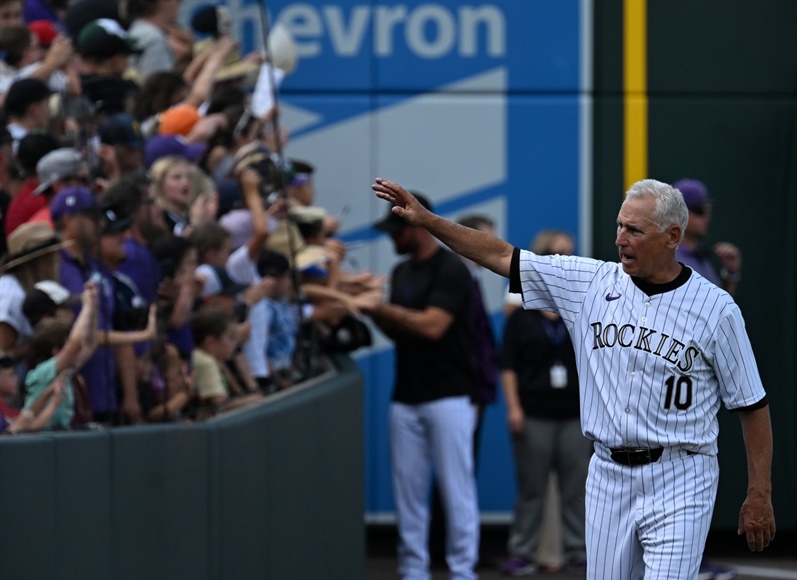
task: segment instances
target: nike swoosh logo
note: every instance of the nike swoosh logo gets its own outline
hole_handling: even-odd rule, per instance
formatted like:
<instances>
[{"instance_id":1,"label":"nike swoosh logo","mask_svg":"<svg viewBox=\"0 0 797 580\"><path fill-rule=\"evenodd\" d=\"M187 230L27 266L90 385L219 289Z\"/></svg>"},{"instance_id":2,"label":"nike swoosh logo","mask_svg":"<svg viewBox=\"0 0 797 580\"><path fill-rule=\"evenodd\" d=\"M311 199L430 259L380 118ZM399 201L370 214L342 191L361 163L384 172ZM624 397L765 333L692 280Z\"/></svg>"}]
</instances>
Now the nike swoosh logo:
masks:
<instances>
[{"instance_id":1,"label":"nike swoosh logo","mask_svg":"<svg viewBox=\"0 0 797 580\"><path fill-rule=\"evenodd\" d=\"M618 299L623 295L611 296L609 292L605 297L606 301L613 301Z\"/></svg>"}]
</instances>

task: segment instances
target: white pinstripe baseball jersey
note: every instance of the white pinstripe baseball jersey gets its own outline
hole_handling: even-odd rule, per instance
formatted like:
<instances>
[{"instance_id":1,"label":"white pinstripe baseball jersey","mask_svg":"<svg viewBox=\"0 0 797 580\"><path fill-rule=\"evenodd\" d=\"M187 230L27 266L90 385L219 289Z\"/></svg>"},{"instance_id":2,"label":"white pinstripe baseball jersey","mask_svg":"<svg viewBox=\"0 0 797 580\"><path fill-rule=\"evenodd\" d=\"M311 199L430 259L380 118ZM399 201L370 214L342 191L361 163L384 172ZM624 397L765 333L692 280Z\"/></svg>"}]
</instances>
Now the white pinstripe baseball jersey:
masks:
<instances>
[{"instance_id":1,"label":"white pinstripe baseball jersey","mask_svg":"<svg viewBox=\"0 0 797 580\"><path fill-rule=\"evenodd\" d=\"M679 445L704 454L717 454L718 413L720 402L730 409L745 408L766 398L740 310L730 295L688 268L670 285L648 285L625 274L620 264L579 257L541 256L521 250L519 254L519 279L524 308L555 310L564 318L574 344L579 372L582 428L586 436L608 447L667 447Z\"/></svg>"}]
</instances>

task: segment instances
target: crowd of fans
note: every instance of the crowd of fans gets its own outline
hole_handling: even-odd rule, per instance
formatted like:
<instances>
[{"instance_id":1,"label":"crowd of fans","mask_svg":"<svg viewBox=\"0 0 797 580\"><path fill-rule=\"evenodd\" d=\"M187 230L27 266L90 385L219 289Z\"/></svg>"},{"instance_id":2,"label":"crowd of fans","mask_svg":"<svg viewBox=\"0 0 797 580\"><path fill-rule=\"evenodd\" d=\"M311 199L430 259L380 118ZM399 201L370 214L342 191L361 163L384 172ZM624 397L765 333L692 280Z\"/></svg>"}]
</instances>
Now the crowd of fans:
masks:
<instances>
[{"instance_id":1,"label":"crowd of fans","mask_svg":"<svg viewBox=\"0 0 797 580\"><path fill-rule=\"evenodd\" d=\"M0 433L83 428L165 421L196 421L258 401L307 377L314 369L314 344L351 349L367 341L356 316L382 300L382 279L343 268L346 247L334 238L339 222L314 204L313 165L282 155L287 136L274 121L275 106L260 114L252 104L253 87L276 61L257 54L241 57L224 8L201 8L184 26L176 21L180 0L0 0L0 251Z\"/></svg>"}]
</instances>

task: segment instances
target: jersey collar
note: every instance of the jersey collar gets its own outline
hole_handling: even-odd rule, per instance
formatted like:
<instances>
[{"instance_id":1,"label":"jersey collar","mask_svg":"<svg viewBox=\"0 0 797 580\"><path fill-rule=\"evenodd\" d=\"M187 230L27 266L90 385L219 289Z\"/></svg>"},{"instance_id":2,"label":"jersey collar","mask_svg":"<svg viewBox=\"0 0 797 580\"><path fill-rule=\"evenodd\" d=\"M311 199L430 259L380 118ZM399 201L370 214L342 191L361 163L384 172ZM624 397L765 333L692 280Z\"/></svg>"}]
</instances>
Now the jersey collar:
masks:
<instances>
[{"instance_id":1,"label":"jersey collar","mask_svg":"<svg viewBox=\"0 0 797 580\"><path fill-rule=\"evenodd\" d=\"M671 281L663 284L656 284L648 282L636 277L631 276L632 282L643 292L649 296L665 293L676 289L685 284L691 276L692 270L687 266L679 262L682 267L681 271L677 277Z\"/></svg>"}]
</instances>

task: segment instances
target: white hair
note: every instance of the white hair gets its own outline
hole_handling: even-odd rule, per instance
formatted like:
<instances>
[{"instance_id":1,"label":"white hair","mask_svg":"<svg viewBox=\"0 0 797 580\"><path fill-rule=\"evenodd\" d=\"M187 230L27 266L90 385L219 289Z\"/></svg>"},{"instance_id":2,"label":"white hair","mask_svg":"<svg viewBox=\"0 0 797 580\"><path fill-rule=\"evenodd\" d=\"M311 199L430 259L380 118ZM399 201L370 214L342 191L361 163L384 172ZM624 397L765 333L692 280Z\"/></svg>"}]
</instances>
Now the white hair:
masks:
<instances>
[{"instance_id":1,"label":"white hair","mask_svg":"<svg viewBox=\"0 0 797 580\"><path fill-rule=\"evenodd\" d=\"M651 218L661 233L672 225L677 225L681 230L681 241L685 232L689 217L688 209L679 190L668 184L652 179L646 179L634 183L626 193L626 198L638 198L653 197L656 201L656 206Z\"/></svg>"}]
</instances>

